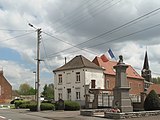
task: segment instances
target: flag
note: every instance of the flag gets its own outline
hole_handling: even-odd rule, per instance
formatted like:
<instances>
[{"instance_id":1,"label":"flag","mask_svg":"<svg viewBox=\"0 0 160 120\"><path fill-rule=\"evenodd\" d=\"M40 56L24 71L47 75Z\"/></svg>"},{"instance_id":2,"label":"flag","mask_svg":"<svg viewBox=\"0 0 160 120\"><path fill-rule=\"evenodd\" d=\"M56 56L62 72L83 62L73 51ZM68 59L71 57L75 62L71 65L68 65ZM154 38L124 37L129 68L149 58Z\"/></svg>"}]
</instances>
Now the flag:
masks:
<instances>
[{"instance_id":1,"label":"flag","mask_svg":"<svg viewBox=\"0 0 160 120\"><path fill-rule=\"evenodd\" d=\"M108 52L111 58L115 58L115 57L111 49L108 49Z\"/></svg>"}]
</instances>

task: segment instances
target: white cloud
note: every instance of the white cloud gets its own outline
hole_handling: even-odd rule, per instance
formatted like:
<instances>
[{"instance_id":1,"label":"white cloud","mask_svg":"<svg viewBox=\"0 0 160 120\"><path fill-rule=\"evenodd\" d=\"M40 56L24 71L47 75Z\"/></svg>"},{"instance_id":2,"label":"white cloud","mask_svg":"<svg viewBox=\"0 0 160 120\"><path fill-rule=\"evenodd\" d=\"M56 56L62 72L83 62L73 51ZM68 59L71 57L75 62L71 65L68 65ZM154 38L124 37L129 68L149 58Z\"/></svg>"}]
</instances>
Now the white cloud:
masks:
<instances>
[{"instance_id":1,"label":"white cloud","mask_svg":"<svg viewBox=\"0 0 160 120\"><path fill-rule=\"evenodd\" d=\"M78 47L91 51L87 52L77 49L79 48L73 48L62 52L58 54L54 54L56 53L77 44L85 41L107 31L109 31L138 17L143 15L159 7L160 3L158 0L128 0L126 1L122 0L121 2L115 1L110 0L110 3L108 4L109 1L101 0L103 1L92 0L94 1L78 1L70 0L66 1L62 0L26 0L20 1L16 0L12 1L4 1L0 0L0 28L7 29L17 29L34 30L27 24L30 23L38 28L42 28L42 32L43 31L72 44L73 45L69 45L49 36L42 33L43 42L41 42L41 58L45 60L46 64L52 68L48 70L44 64L41 64L43 84L47 81L52 81L53 76L51 70L55 69L60 66L64 64L64 58L67 57L67 61L71 60L75 56L80 54L86 57L91 60L97 55L104 54L110 47L118 57L121 53L124 57L124 61L129 64L135 67L142 67L146 45L148 49L150 64L150 66L153 71L159 72L159 59L160 53L159 54L160 41L159 43L160 36L159 31L160 27L153 29L124 38L109 42L108 41L116 39L119 37L126 35L145 28L159 23L160 16L159 11L152 16L136 23L130 26L128 26L111 34L106 35L90 41ZM23 82L28 82L33 85L34 76L32 72L36 65L36 61L34 60L36 57L36 32L25 36L12 39L5 42L1 42L0 47L3 48L3 47L12 49L16 51L21 57L21 62L12 60L12 59L8 61L2 58L0 59L2 63L1 64L4 68L5 73L8 79L10 79L14 87ZM6 40L15 36L23 34L27 32L4 31L0 31L0 41ZM101 46L90 48L89 47L96 45L102 43ZM48 56L52 55L52 57L46 60L46 52ZM51 76L47 77L44 75L48 72ZM45 52L42 43L43 45L44 42ZM106 44L102 44L105 42L107 42ZM14 81L18 81L17 83Z\"/></svg>"}]
</instances>

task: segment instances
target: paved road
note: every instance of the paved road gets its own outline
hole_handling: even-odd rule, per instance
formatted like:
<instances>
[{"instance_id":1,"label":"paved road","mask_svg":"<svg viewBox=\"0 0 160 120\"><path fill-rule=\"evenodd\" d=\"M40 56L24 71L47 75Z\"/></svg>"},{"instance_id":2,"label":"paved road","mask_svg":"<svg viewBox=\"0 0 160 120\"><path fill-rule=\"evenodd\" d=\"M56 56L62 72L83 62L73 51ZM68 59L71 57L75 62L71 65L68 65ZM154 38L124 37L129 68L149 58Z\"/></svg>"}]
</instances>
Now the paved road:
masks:
<instances>
[{"instance_id":1,"label":"paved road","mask_svg":"<svg viewBox=\"0 0 160 120\"><path fill-rule=\"evenodd\" d=\"M0 117L0 120L110 120L112 119L100 118L96 117L92 117L80 116L80 112L78 111L47 111L35 112L31 112L27 110L23 110L17 109L19 110L13 109L8 109L4 110L0 110L0 116L6 117L6 119L1 119ZM154 116L148 117L138 118L124 119L127 120L160 120L160 115L158 116Z\"/></svg>"},{"instance_id":2,"label":"paved road","mask_svg":"<svg viewBox=\"0 0 160 120\"><path fill-rule=\"evenodd\" d=\"M30 113L28 111L24 112L26 111L20 111L19 109L19 111L11 109L0 109L0 120L48 120L48 119L38 116L33 116L26 113Z\"/></svg>"}]
</instances>

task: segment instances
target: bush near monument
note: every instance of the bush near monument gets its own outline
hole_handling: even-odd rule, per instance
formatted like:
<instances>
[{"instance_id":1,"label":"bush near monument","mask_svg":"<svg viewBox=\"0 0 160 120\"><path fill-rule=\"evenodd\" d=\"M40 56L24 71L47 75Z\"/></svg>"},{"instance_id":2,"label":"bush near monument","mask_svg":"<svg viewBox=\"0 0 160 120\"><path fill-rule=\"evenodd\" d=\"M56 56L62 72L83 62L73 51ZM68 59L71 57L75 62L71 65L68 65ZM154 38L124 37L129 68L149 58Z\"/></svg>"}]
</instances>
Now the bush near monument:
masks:
<instances>
[{"instance_id":1,"label":"bush near monument","mask_svg":"<svg viewBox=\"0 0 160 120\"><path fill-rule=\"evenodd\" d=\"M144 110L148 111L151 110L160 110L160 100L157 94L153 89L147 96L144 102Z\"/></svg>"},{"instance_id":2,"label":"bush near monument","mask_svg":"<svg viewBox=\"0 0 160 120\"><path fill-rule=\"evenodd\" d=\"M65 106L65 110L72 111L76 110L80 110L80 104L78 102L70 101L64 101Z\"/></svg>"}]
</instances>

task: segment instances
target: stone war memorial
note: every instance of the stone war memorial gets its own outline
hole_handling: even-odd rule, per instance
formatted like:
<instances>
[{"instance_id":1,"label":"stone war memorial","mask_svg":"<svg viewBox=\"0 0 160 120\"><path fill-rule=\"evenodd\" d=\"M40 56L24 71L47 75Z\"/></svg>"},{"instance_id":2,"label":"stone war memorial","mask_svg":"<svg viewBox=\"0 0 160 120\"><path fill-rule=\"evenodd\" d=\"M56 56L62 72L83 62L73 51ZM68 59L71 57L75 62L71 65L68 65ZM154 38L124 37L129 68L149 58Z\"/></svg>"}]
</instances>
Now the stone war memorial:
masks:
<instances>
[{"instance_id":1,"label":"stone war memorial","mask_svg":"<svg viewBox=\"0 0 160 120\"><path fill-rule=\"evenodd\" d=\"M123 60L123 56L121 55L120 54L118 63L114 66L113 67L115 70L116 71L115 86L113 89L113 94L114 98L112 104L112 108L114 108L109 110L101 109L95 109L81 110L80 113L81 115L88 116L96 116L96 112L102 112L102 110L104 114L98 116L103 116L105 118L114 119L118 119L135 118L151 116L160 115L160 110L152 111L141 111L133 112L133 108L132 104L133 104L129 96L129 91L130 89L129 84L127 80L127 76L126 71L129 66L124 63Z\"/></svg>"},{"instance_id":2,"label":"stone war memorial","mask_svg":"<svg viewBox=\"0 0 160 120\"><path fill-rule=\"evenodd\" d=\"M128 84L126 73L126 70L128 67L129 66L124 63L123 62L123 57L121 54L119 57L119 61L116 66L114 66L115 71L116 69L116 79L115 88L113 90L114 99L113 102L113 107L116 108L120 109L121 112L131 112L133 111L132 102L131 104L131 99L129 97L129 92L130 88Z\"/></svg>"}]
</instances>

